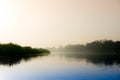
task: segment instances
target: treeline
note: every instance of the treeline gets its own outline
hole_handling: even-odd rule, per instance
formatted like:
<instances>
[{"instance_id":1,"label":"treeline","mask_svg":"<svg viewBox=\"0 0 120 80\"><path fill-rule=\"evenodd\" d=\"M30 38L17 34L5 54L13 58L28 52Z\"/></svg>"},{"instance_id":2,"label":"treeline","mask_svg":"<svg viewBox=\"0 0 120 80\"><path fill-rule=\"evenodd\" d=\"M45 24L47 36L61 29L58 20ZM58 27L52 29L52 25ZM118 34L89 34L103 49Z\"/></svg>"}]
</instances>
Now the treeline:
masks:
<instances>
[{"instance_id":1,"label":"treeline","mask_svg":"<svg viewBox=\"0 0 120 80\"><path fill-rule=\"evenodd\" d=\"M19 45L11 43L7 43L9 44L0 44L0 56L23 56L27 55L25 56L29 55L33 55L46 53L50 53L50 51L45 49L40 48L40 49L28 47L23 47Z\"/></svg>"},{"instance_id":2,"label":"treeline","mask_svg":"<svg viewBox=\"0 0 120 80\"><path fill-rule=\"evenodd\" d=\"M96 40L98 41L94 41L90 43L84 44L86 45L80 44L72 45L68 45L64 47L54 48L49 49L52 51L68 52L83 52L84 53L85 52L89 54L90 53L91 54L95 53L99 53L102 54L103 52L104 55L108 53L109 55L111 53L116 55L120 55L120 41L105 40Z\"/></svg>"},{"instance_id":3,"label":"treeline","mask_svg":"<svg viewBox=\"0 0 120 80\"><path fill-rule=\"evenodd\" d=\"M104 40L96 40L98 41L94 41L86 44L85 45L81 44L72 45L68 45L64 47L55 48L53 47L54 48L49 48L49 50L50 50L57 53L59 55L61 55L65 57L79 59L86 59L88 63L89 62L94 63L94 64L107 65L111 65L115 64L119 65L120 63L120 41Z\"/></svg>"}]
</instances>

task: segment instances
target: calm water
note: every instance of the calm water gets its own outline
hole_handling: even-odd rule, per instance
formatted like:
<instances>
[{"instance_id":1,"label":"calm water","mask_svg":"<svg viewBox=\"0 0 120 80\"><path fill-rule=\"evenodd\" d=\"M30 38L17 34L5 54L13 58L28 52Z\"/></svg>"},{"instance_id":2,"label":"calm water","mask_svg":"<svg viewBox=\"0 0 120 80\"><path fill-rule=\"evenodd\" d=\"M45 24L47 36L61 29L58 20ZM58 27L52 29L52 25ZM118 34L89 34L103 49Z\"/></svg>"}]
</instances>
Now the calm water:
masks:
<instances>
[{"instance_id":1,"label":"calm water","mask_svg":"<svg viewBox=\"0 0 120 80\"><path fill-rule=\"evenodd\" d=\"M18 62L13 63L15 64L10 65L11 60L7 60L7 62L1 61L0 64L0 80L120 80L120 68L119 64L115 63L114 65L112 62L110 62L106 61L105 63L96 59L94 60L93 58L90 62L90 59L72 57L68 57L61 55L57 55L57 52L56 54L52 54L47 56L41 56L29 59L30 60L26 60L28 61L22 60ZM119 61L117 62L119 63ZM8 64L9 62L9 66Z\"/></svg>"}]
</instances>

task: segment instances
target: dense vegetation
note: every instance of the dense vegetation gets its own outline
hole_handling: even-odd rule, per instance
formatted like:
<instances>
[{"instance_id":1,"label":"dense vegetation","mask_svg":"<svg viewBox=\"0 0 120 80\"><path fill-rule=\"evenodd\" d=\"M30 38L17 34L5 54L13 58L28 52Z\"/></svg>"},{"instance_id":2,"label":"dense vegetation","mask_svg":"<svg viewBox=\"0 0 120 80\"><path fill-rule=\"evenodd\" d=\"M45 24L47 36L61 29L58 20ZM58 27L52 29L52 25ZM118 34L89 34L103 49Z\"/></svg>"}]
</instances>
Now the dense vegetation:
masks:
<instances>
[{"instance_id":1,"label":"dense vegetation","mask_svg":"<svg viewBox=\"0 0 120 80\"><path fill-rule=\"evenodd\" d=\"M83 58L87 60L87 62L90 62L96 64L102 64L107 65L120 64L120 41L104 40L100 40L98 41L94 41L90 43L84 44L86 45L80 44L72 45L68 45L64 47L55 48L51 48L50 50L55 51L57 51L59 55L65 56L66 57L78 59Z\"/></svg>"},{"instance_id":2,"label":"dense vegetation","mask_svg":"<svg viewBox=\"0 0 120 80\"><path fill-rule=\"evenodd\" d=\"M90 43L85 44L87 45L80 44L72 45L68 45L64 47L61 47L57 49L53 48L55 49L52 49L52 51L56 51L69 52L81 52L80 56L81 55L87 55L85 56L92 55L100 55L98 56L103 55L105 56L106 54L107 56L110 55L120 56L120 41L105 40L100 40L98 41L94 41Z\"/></svg>"},{"instance_id":3,"label":"dense vegetation","mask_svg":"<svg viewBox=\"0 0 120 80\"><path fill-rule=\"evenodd\" d=\"M115 52L113 51L118 52L120 52L120 41L104 40L96 40L98 41L94 41L86 44L85 45L83 44L69 45L68 45L64 47L60 47L56 49L57 48L53 48L54 52L55 50L58 51L87 51L85 50L94 51L108 51L112 52L110 51Z\"/></svg>"},{"instance_id":4,"label":"dense vegetation","mask_svg":"<svg viewBox=\"0 0 120 80\"><path fill-rule=\"evenodd\" d=\"M45 49L39 48L41 49L34 48L28 47L30 46L26 47L23 47L19 45L11 43L7 43L9 44L0 44L0 64L5 65L7 65L12 66L12 65L20 63L21 60L25 60L26 61L34 57L40 56L44 56L50 54L50 51L49 51Z\"/></svg>"},{"instance_id":5,"label":"dense vegetation","mask_svg":"<svg viewBox=\"0 0 120 80\"><path fill-rule=\"evenodd\" d=\"M11 43L7 43L9 44L0 44L0 56L23 56L32 55L33 53L33 55L46 53L50 53L48 50L40 48L40 49L33 48L29 47L22 47L19 45Z\"/></svg>"}]
</instances>

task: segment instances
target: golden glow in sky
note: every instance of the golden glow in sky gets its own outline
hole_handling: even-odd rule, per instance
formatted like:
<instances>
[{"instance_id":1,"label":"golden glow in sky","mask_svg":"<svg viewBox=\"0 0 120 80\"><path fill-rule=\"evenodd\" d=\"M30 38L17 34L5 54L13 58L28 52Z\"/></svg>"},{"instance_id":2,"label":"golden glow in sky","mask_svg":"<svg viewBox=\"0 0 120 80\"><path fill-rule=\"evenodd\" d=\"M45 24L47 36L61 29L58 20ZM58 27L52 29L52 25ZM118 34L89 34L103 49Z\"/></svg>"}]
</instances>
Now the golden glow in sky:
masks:
<instances>
[{"instance_id":1,"label":"golden glow in sky","mask_svg":"<svg viewBox=\"0 0 120 80\"><path fill-rule=\"evenodd\" d=\"M105 39L120 40L120 35L119 37L120 31L120 1L118 0L0 0L0 42L4 43L8 42L12 42L17 43L23 45L29 45L35 47L46 47L63 45L70 44L84 43L96 40Z\"/></svg>"}]
</instances>

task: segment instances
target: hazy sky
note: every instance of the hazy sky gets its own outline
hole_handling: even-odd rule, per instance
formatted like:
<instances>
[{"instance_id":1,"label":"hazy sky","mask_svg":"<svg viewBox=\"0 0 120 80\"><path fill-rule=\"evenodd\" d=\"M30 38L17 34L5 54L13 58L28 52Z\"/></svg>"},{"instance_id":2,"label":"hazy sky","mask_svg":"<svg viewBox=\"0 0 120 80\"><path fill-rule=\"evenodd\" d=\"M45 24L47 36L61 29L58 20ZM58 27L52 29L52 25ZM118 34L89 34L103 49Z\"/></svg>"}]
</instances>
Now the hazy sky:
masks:
<instances>
[{"instance_id":1,"label":"hazy sky","mask_svg":"<svg viewBox=\"0 0 120 80\"><path fill-rule=\"evenodd\" d=\"M0 0L0 42L4 43L13 42L18 44L27 46L28 45L34 47L47 47L63 45L69 44L73 44L90 42L96 40L105 39L120 40L120 0Z\"/></svg>"}]
</instances>

